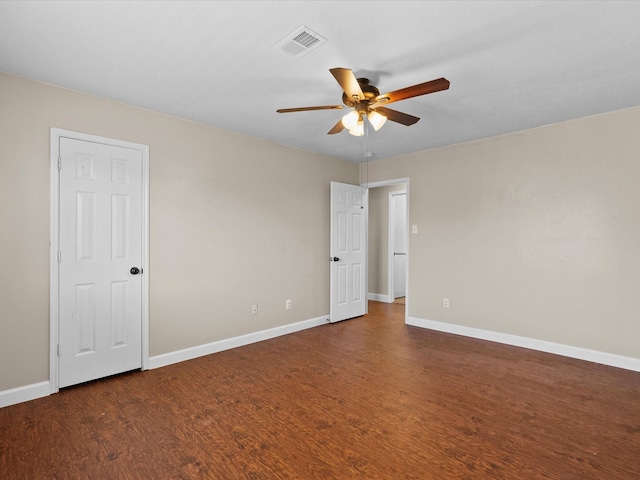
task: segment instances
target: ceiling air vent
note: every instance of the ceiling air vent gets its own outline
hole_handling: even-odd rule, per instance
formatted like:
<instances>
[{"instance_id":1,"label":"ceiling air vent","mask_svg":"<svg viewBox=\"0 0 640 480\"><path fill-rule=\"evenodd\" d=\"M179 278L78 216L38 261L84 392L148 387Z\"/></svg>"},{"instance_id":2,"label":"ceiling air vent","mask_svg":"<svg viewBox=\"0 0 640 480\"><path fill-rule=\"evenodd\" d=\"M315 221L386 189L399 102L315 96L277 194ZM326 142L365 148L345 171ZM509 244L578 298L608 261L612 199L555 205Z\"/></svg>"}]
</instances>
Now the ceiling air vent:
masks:
<instances>
[{"instance_id":1,"label":"ceiling air vent","mask_svg":"<svg viewBox=\"0 0 640 480\"><path fill-rule=\"evenodd\" d=\"M301 57L314 50L327 42L327 39L314 32L306 26L302 26L273 47L290 56L297 57Z\"/></svg>"}]
</instances>

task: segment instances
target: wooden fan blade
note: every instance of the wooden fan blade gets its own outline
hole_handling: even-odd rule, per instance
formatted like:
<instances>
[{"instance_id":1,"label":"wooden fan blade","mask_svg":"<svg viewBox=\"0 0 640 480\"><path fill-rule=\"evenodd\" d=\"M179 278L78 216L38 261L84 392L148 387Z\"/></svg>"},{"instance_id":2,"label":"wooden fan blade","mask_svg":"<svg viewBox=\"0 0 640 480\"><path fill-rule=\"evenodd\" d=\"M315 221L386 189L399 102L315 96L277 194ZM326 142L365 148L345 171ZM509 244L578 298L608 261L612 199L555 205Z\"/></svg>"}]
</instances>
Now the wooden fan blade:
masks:
<instances>
[{"instance_id":1,"label":"wooden fan blade","mask_svg":"<svg viewBox=\"0 0 640 480\"><path fill-rule=\"evenodd\" d=\"M345 127L344 126L342 123L342 118L328 133L329 135L334 134L340 133Z\"/></svg>"},{"instance_id":2,"label":"wooden fan blade","mask_svg":"<svg viewBox=\"0 0 640 480\"><path fill-rule=\"evenodd\" d=\"M344 107L340 105L331 105L327 106L323 106L303 107L283 109L278 109L276 113L287 113L305 111L323 110L334 109L341 109Z\"/></svg>"},{"instance_id":3,"label":"wooden fan blade","mask_svg":"<svg viewBox=\"0 0 640 480\"><path fill-rule=\"evenodd\" d=\"M371 107L374 108L380 105L384 105L409 98L432 93L448 89L450 85L450 82L445 77L430 81L383 94L377 96L372 103Z\"/></svg>"},{"instance_id":4,"label":"wooden fan blade","mask_svg":"<svg viewBox=\"0 0 640 480\"><path fill-rule=\"evenodd\" d=\"M413 125L418 122L420 118L411 115L387 108L383 107L376 107L375 111L387 117L388 120L407 126Z\"/></svg>"},{"instance_id":5,"label":"wooden fan blade","mask_svg":"<svg viewBox=\"0 0 640 480\"><path fill-rule=\"evenodd\" d=\"M334 68L329 70L347 95L348 98L352 100L364 100L365 98L364 94L352 70L344 68Z\"/></svg>"}]
</instances>

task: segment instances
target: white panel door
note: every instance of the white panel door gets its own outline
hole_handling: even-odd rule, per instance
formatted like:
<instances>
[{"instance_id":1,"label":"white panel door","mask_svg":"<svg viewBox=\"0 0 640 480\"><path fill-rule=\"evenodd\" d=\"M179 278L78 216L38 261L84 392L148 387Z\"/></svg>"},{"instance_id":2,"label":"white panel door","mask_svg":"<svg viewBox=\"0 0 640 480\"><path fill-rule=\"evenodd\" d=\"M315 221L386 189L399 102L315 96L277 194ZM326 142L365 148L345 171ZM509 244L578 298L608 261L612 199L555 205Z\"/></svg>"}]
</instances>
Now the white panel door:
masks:
<instances>
[{"instance_id":1,"label":"white panel door","mask_svg":"<svg viewBox=\"0 0 640 480\"><path fill-rule=\"evenodd\" d=\"M366 222L366 201L368 194L368 190L363 191L363 187L335 182L331 182L331 291L330 321L335 322L366 314Z\"/></svg>"},{"instance_id":2,"label":"white panel door","mask_svg":"<svg viewBox=\"0 0 640 480\"><path fill-rule=\"evenodd\" d=\"M138 150L61 137L60 141L59 314L59 386L63 387L142 367L142 272L136 273L134 267L141 270L143 243L142 152Z\"/></svg>"},{"instance_id":3,"label":"white panel door","mask_svg":"<svg viewBox=\"0 0 640 480\"><path fill-rule=\"evenodd\" d=\"M393 227L393 274L394 298L406 297L406 285L407 239L406 194L392 194L393 222L392 229Z\"/></svg>"}]
</instances>

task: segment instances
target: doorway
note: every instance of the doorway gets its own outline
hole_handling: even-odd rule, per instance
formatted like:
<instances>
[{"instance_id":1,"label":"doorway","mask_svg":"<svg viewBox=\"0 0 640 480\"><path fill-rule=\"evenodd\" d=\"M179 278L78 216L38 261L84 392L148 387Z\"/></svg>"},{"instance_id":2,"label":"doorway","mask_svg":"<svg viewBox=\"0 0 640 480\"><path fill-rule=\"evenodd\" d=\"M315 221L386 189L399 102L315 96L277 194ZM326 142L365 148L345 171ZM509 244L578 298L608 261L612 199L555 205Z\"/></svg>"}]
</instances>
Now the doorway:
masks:
<instances>
[{"instance_id":1,"label":"doorway","mask_svg":"<svg viewBox=\"0 0 640 480\"><path fill-rule=\"evenodd\" d=\"M409 178L401 178L392 180L368 183L369 191L368 244L368 299L375 301L387 303L408 303L408 277L409 253L408 246ZM405 306L405 320L408 311ZM404 255L394 255L396 253Z\"/></svg>"},{"instance_id":2,"label":"doorway","mask_svg":"<svg viewBox=\"0 0 640 480\"><path fill-rule=\"evenodd\" d=\"M391 301L400 303L404 303L406 294L406 277L407 233L408 229L407 226L406 205L407 199L406 191L389 192L389 233L388 252L389 258L388 262L389 266L389 292L392 293Z\"/></svg>"},{"instance_id":3,"label":"doorway","mask_svg":"<svg viewBox=\"0 0 640 480\"><path fill-rule=\"evenodd\" d=\"M52 394L63 387L131 370L148 368L148 274L149 231L148 192L148 146L53 128L51 132L51 200L50 382Z\"/></svg>"}]
</instances>

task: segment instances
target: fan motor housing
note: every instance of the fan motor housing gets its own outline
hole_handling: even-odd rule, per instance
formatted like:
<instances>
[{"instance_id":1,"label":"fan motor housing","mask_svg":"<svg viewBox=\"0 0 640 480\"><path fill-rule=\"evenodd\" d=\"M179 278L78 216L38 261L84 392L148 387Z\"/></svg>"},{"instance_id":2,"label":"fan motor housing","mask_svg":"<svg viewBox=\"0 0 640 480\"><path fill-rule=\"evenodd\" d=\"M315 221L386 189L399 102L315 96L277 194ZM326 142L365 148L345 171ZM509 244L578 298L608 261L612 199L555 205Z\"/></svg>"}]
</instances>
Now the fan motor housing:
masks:
<instances>
[{"instance_id":1,"label":"fan motor housing","mask_svg":"<svg viewBox=\"0 0 640 480\"><path fill-rule=\"evenodd\" d=\"M348 97L346 93L343 93L342 98L344 104L348 106L353 107L357 103L364 102L368 103L380 94L378 88L371 84L370 86L369 79L365 78L357 78L357 81L365 97L365 98L356 102L351 98Z\"/></svg>"}]
</instances>

